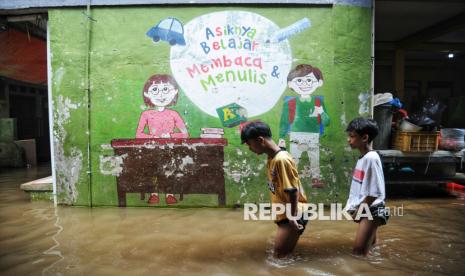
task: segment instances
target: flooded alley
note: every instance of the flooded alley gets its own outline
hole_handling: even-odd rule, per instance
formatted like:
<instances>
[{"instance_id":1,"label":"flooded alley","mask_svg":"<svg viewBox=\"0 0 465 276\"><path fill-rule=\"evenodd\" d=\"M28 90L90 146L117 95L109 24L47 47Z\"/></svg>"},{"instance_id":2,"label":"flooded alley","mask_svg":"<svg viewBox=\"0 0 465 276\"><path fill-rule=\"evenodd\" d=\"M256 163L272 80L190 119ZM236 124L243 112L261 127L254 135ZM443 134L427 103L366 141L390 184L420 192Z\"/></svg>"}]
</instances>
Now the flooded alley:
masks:
<instances>
[{"instance_id":1,"label":"flooded alley","mask_svg":"<svg viewBox=\"0 0 465 276\"><path fill-rule=\"evenodd\" d=\"M465 275L465 21L465 1L451 0L336 0L210 1L109 0L77 1L48 0L0 0L0 276L137 275L325 275ZM291 217L302 210L311 216L309 222Z\"/></svg>"},{"instance_id":2,"label":"flooded alley","mask_svg":"<svg viewBox=\"0 0 465 276\"><path fill-rule=\"evenodd\" d=\"M49 167L3 170L0 175L0 270L2 275L171 275L187 274L218 275L339 275L369 274L386 275L435 275L439 274L458 275L463 274L465 253L465 202L454 198L410 199L388 200L388 206L404 206L404 217L392 217L388 225L380 228L378 244L367 258L354 257L350 253L357 224L349 221L312 221L300 240L292 258L280 262L272 258L272 244L276 229L275 225L268 221L244 221L242 210L206 208L200 209L112 208L54 207L52 202L30 202L27 194L19 189L19 184L49 175Z\"/></svg>"}]
</instances>

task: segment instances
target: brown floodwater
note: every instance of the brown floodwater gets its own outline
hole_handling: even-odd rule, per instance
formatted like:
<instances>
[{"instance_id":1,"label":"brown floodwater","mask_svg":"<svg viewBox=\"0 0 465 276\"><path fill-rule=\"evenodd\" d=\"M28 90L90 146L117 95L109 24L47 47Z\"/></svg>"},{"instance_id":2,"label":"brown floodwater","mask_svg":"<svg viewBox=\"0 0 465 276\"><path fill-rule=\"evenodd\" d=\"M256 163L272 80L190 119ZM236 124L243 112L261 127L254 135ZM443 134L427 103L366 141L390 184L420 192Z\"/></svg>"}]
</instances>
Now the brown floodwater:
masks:
<instances>
[{"instance_id":1,"label":"brown floodwater","mask_svg":"<svg viewBox=\"0 0 465 276\"><path fill-rule=\"evenodd\" d=\"M211 275L332 275L374 274L381 275L434 275L438 274L463 275L465 267L465 201L453 198L425 198L388 200L387 206L404 206L403 216L391 217L389 224L379 229L378 243L367 258L356 257L350 254L357 225L349 221L312 221L300 240L293 256L285 260L272 259L273 238L277 227L270 221L244 221L242 210L220 209L91 208L58 206L48 202L30 202L27 195L19 189L19 184L49 175L49 168L45 166L37 169L18 169L0 172L0 275L169 275L188 274Z\"/></svg>"}]
</instances>

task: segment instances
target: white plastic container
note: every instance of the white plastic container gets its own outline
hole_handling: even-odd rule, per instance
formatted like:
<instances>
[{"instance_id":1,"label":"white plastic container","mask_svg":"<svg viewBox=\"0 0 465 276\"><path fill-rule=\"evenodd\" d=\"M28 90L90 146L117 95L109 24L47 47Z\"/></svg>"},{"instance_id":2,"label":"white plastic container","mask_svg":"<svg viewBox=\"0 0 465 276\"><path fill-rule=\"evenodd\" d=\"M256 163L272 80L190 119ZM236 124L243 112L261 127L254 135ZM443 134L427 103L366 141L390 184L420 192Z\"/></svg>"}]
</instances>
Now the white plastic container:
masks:
<instances>
[{"instance_id":1,"label":"white plastic container","mask_svg":"<svg viewBox=\"0 0 465 276\"><path fill-rule=\"evenodd\" d=\"M421 130L423 128L412 123L407 121L408 120L402 120L402 121L399 127L400 130L406 132L417 132Z\"/></svg>"}]
</instances>

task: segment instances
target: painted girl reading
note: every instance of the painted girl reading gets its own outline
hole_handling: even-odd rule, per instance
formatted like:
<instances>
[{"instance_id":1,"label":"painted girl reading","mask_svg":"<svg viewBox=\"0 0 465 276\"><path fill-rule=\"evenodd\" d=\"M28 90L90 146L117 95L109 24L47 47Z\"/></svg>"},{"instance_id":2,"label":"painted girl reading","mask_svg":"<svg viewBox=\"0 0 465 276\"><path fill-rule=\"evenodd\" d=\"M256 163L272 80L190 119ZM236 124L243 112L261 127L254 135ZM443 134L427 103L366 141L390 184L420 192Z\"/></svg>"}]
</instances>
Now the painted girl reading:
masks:
<instances>
[{"instance_id":1,"label":"painted girl reading","mask_svg":"<svg viewBox=\"0 0 465 276\"><path fill-rule=\"evenodd\" d=\"M171 106L176 104L179 90L176 82L170 75L152 75L146 82L143 89L143 98L146 105L153 108L142 111L136 133L136 138L188 138L188 132L184 122L178 112L167 108L167 106ZM148 201L149 204L155 204L159 202L159 198L158 193L152 193ZM174 204L178 202L173 194L166 194L166 204ZM148 133L144 132L147 127Z\"/></svg>"}]
</instances>

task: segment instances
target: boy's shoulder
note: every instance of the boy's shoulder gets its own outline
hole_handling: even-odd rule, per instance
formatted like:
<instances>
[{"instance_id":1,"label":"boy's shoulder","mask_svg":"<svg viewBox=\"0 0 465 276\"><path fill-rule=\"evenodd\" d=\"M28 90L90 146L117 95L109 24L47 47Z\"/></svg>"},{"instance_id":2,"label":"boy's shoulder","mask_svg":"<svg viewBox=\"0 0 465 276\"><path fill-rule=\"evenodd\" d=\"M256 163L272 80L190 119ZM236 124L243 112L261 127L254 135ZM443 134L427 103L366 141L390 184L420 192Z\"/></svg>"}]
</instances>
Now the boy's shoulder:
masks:
<instances>
[{"instance_id":1,"label":"boy's shoulder","mask_svg":"<svg viewBox=\"0 0 465 276\"><path fill-rule=\"evenodd\" d=\"M372 150L368 152L365 156L366 158L371 159L380 159L379 155L376 151Z\"/></svg>"},{"instance_id":2,"label":"boy's shoulder","mask_svg":"<svg viewBox=\"0 0 465 276\"><path fill-rule=\"evenodd\" d=\"M372 163L373 162L381 162L380 156L379 156L377 152L372 150L365 154L362 159L363 159L364 162Z\"/></svg>"},{"instance_id":3,"label":"boy's shoulder","mask_svg":"<svg viewBox=\"0 0 465 276\"><path fill-rule=\"evenodd\" d=\"M271 159L269 159L268 163L270 167L274 169L277 168L281 168L278 170L284 170L286 171L290 170L297 169L295 162L291 154L284 150L279 152Z\"/></svg>"},{"instance_id":4,"label":"boy's shoulder","mask_svg":"<svg viewBox=\"0 0 465 276\"><path fill-rule=\"evenodd\" d=\"M283 162L292 161L293 159L289 152L283 150L281 151L280 151L274 156L272 160L276 162Z\"/></svg>"}]
</instances>

